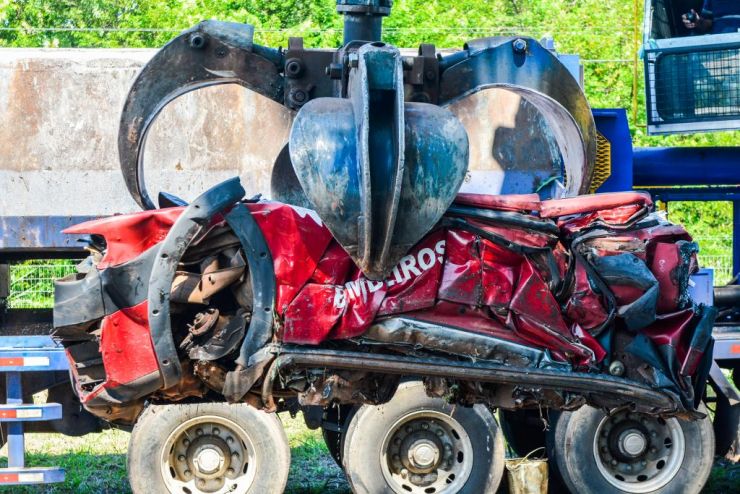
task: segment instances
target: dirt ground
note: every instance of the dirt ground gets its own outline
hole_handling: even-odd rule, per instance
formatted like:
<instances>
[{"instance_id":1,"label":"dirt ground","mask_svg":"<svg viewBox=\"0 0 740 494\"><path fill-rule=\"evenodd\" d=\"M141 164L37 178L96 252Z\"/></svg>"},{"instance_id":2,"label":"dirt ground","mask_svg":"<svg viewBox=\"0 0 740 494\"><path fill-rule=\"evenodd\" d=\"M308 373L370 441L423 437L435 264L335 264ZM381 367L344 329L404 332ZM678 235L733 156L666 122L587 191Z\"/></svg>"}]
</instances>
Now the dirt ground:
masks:
<instances>
[{"instance_id":1,"label":"dirt ground","mask_svg":"<svg viewBox=\"0 0 740 494\"><path fill-rule=\"evenodd\" d=\"M56 434L28 434L27 439L27 464L35 466L62 466L67 470L66 483L47 486L0 488L0 493L25 494L53 493L76 494L125 494L130 492L126 476L126 454L129 434L115 429L79 438L72 438ZM330 457L319 431L312 431L306 428L301 417L291 418L286 414L281 415L289 438L292 455L292 464L286 494L349 494L350 490L341 470ZM710 494L727 494L740 491L740 464L733 465L719 460L716 465L709 482L704 492ZM7 445L0 449L0 465L7 465Z\"/></svg>"}]
</instances>

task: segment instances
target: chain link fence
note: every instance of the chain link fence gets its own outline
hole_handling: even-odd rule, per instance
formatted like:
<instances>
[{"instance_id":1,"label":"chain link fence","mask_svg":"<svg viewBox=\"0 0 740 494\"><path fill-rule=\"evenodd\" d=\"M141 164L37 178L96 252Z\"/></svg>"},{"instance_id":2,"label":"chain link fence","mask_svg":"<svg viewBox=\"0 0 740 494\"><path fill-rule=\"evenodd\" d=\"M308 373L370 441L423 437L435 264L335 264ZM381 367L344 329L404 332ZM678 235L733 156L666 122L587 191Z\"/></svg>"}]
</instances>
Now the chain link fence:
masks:
<instances>
[{"instance_id":1,"label":"chain link fence","mask_svg":"<svg viewBox=\"0 0 740 494\"><path fill-rule=\"evenodd\" d=\"M71 260L44 260L42 261L30 261L10 265L10 292L7 302L7 307L15 309L44 309L53 307L54 291L54 280L61 278L75 272L76 262Z\"/></svg>"}]
</instances>

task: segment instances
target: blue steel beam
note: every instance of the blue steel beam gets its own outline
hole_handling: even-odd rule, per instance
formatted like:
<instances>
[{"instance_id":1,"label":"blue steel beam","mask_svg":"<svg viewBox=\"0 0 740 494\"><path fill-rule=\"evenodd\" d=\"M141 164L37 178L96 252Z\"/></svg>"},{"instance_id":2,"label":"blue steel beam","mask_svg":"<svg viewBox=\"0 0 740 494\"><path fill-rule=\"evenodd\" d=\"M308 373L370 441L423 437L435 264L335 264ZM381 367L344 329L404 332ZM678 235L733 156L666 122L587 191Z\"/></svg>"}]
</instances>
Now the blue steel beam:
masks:
<instances>
[{"instance_id":1,"label":"blue steel beam","mask_svg":"<svg viewBox=\"0 0 740 494\"><path fill-rule=\"evenodd\" d=\"M739 163L740 151L735 147L678 147L674 148L635 148L633 154L633 176L636 189L647 188L654 186L692 186L733 185L740 186L740 167Z\"/></svg>"}]
</instances>

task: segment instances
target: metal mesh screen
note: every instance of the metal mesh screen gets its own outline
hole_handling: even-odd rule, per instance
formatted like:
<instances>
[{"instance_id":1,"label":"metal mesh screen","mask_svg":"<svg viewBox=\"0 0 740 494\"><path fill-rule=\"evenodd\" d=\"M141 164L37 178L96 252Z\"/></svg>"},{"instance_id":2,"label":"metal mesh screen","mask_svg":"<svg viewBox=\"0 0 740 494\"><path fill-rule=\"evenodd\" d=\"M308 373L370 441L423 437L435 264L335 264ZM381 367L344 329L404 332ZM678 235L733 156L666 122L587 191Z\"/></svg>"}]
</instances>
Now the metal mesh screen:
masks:
<instances>
[{"instance_id":1,"label":"metal mesh screen","mask_svg":"<svg viewBox=\"0 0 740 494\"><path fill-rule=\"evenodd\" d=\"M10 265L10 292L7 302L8 308L19 309L40 309L53 307L54 291L54 280L61 278L75 272L75 262L68 260L49 260L14 264Z\"/></svg>"},{"instance_id":2,"label":"metal mesh screen","mask_svg":"<svg viewBox=\"0 0 740 494\"><path fill-rule=\"evenodd\" d=\"M671 53L672 52L646 52L648 59L647 69L650 83L648 96L653 104L648 108L649 123L683 123L740 118L740 47L733 47L712 50Z\"/></svg>"}]
</instances>

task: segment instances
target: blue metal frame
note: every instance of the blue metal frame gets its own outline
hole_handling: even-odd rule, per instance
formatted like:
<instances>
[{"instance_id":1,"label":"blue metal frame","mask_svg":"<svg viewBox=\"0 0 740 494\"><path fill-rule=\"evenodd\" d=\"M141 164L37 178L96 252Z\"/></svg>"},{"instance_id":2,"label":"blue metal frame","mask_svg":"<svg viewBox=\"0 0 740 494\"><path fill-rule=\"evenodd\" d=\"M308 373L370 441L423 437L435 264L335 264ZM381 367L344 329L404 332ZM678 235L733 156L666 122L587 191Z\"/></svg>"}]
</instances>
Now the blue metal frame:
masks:
<instances>
[{"instance_id":1,"label":"blue metal frame","mask_svg":"<svg viewBox=\"0 0 740 494\"><path fill-rule=\"evenodd\" d=\"M0 468L0 485L15 485L48 483L65 481L65 470L60 468L25 468L25 447L23 421L53 420L62 418L61 405L52 403L41 405L23 404L22 372L68 370L68 365L63 348L57 344L48 336L9 336L0 338L0 363L4 363L18 361L17 365L0 365L0 371L6 372L6 404L0 407L0 422L7 422L8 468ZM13 410L20 411L21 417L2 417L3 414ZM22 365L23 360L34 359L35 365Z\"/></svg>"}]
</instances>

